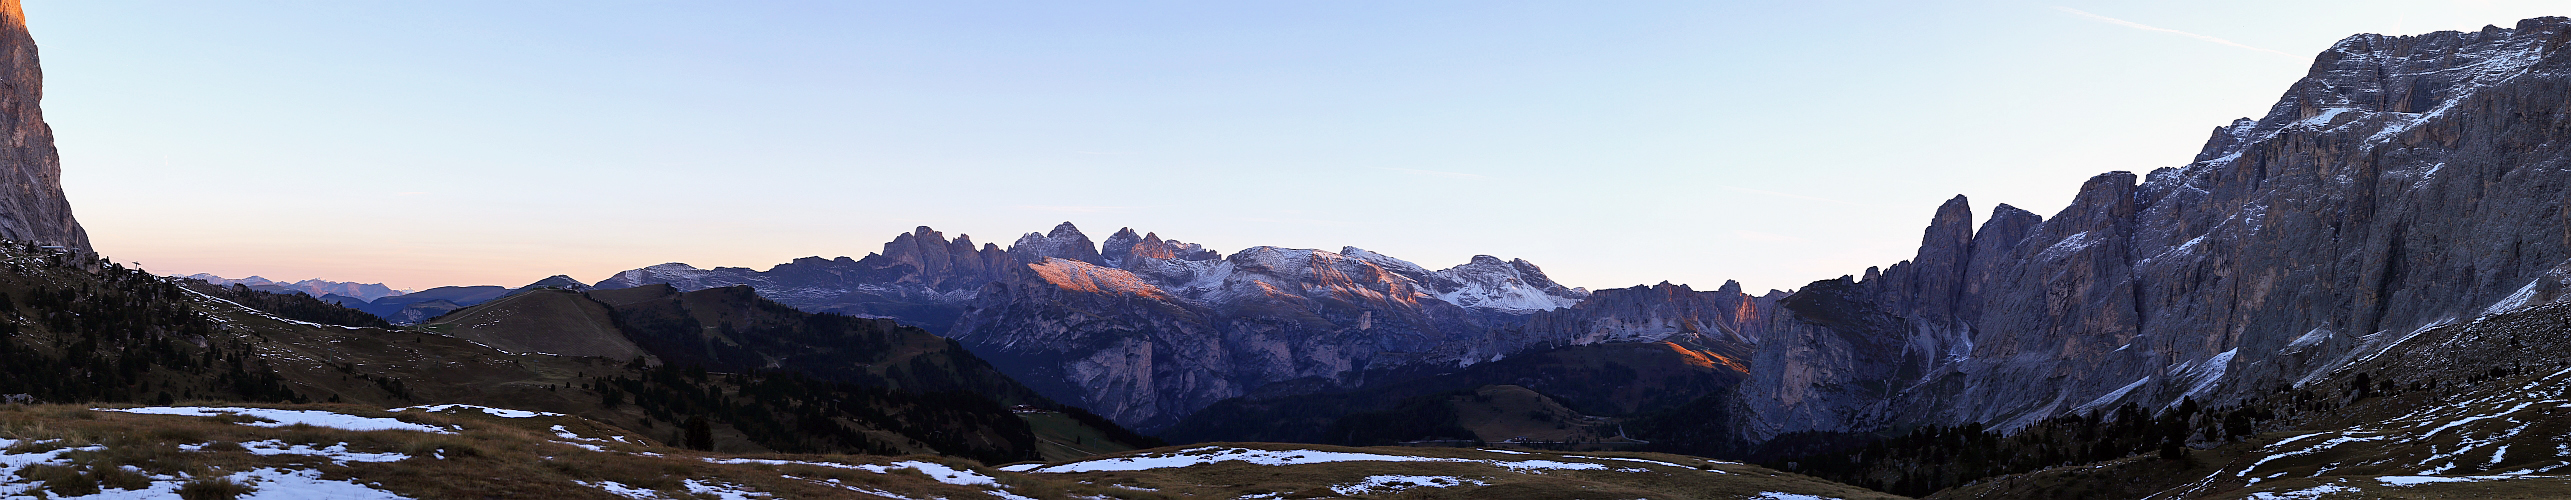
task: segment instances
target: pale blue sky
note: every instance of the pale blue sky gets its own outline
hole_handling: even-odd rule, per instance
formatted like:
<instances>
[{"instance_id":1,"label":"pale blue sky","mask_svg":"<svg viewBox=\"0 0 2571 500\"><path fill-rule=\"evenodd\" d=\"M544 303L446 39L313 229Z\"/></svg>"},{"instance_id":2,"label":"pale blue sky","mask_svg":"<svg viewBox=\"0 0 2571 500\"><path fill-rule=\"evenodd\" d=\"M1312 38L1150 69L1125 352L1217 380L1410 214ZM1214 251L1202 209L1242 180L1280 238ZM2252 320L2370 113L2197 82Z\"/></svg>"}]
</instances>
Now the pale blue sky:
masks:
<instances>
[{"instance_id":1,"label":"pale blue sky","mask_svg":"<svg viewBox=\"0 0 2571 500\"><path fill-rule=\"evenodd\" d=\"M2320 50L2350 33L2422 33L2571 13L2563 2L2014 2L1101 2L183 1L29 0L26 7L47 70L47 112L61 146L71 203L103 253L162 272L386 282L399 287L526 283L559 272L585 280L660 262L761 268L799 256L861 256L918 224L1001 244L1070 219L1098 239L1125 225L1231 252L1249 246L1364 247L1438 269L1480 254L1529 259L1573 286L1618 287L1668 280L1707 289L1734 278L1755 289L1787 288L1909 258L1936 204L1958 193L1972 196L1978 217L2002 201L2051 216L2084 178L2111 170L2143 171L2187 162L2214 126L2263 112Z\"/></svg>"}]
</instances>

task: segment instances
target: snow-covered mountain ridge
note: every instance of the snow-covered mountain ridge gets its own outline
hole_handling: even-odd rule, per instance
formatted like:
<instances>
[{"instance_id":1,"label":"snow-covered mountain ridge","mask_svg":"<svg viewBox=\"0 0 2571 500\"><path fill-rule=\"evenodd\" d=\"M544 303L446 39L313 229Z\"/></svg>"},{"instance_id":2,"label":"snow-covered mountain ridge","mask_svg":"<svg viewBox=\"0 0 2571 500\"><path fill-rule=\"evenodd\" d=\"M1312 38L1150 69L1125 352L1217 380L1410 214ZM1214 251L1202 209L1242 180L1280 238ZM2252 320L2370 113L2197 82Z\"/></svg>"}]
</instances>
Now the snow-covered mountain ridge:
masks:
<instances>
[{"instance_id":1,"label":"snow-covered mountain ridge","mask_svg":"<svg viewBox=\"0 0 2571 500\"><path fill-rule=\"evenodd\" d=\"M859 259L806 257L762 271L736 267L699 268L683 263L665 263L620 272L594 285L605 290L650 284L670 284L684 291L749 284L770 298L811 311L868 314L879 311L863 300L893 297L934 304L955 304L974 298L974 291L1014 265L1044 267L1046 258L1129 272L1149 286L1207 306L1258 296L1240 289L1251 282L1296 288L1333 286L1330 271L1339 260L1362 261L1384 271L1372 277L1386 282L1366 285L1420 290L1419 298L1482 311L1521 314L1568 307L1589 294L1585 289L1561 286L1547 278L1539 267L1522 259L1507 261L1483 254L1464 264L1435 271L1404 260L1353 247L1336 252L1263 246L1246 249L1227 257L1196 244L1161 239L1155 232L1138 236L1128 227L1107 239L1103 251L1068 221L1045 233L1026 233L1005 251L991 245L974 248L968 235L950 242L925 225L886 244L885 250ZM935 331L949 325L934 319L875 314L900 318ZM1224 284L1236 274L1249 282Z\"/></svg>"},{"instance_id":2,"label":"snow-covered mountain ridge","mask_svg":"<svg viewBox=\"0 0 2571 500\"><path fill-rule=\"evenodd\" d=\"M893 318L951 336L997 363L1052 398L1073 401L1127 423L1163 423L1217 400L1279 382L1308 379L1334 384L1360 383L1368 370L1464 365L1499 358L1529 346L1566 343L1570 339L1531 335L1521 327L1531 314L1571 307L1590 292L1554 283L1533 263L1481 255L1461 265L1436 270L1353 246L1333 251L1259 246L1227 255L1196 245L1123 228L1098 245L1068 221L1044 233L1026 233L1006 249L960 236L951 241L927 226L897 237L881 251L858 259L805 257L761 271L744 268L701 269L677 262L624 271L594 286L606 290L666 282L684 291L746 284L773 300L810 311Z\"/></svg>"}]
</instances>

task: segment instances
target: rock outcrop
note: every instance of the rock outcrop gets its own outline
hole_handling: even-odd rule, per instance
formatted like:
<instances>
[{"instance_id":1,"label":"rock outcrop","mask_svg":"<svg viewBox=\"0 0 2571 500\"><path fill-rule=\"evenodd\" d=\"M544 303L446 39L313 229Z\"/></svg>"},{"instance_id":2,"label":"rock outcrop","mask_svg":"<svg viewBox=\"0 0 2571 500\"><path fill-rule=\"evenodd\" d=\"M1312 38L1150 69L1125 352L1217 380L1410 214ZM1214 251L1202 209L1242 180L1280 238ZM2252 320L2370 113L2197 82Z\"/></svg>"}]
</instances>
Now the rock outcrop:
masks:
<instances>
[{"instance_id":1,"label":"rock outcrop","mask_svg":"<svg viewBox=\"0 0 2571 500\"><path fill-rule=\"evenodd\" d=\"M1698 335L1746 345L1757 344L1755 336L1787 293L1773 290L1761 297L1744 294L1737 282L1728 281L1715 291L1698 292L1685 285L1674 285L1664 281L1658 285L1600 290L1569 308L1531 314L1527 327L1532 336L1572 344L1590 344L1616 342L1655 341L1681 335Z\"/></svg>"},{"instance_id":2,"label":"rock outcrop","mask_svg":"<svg viewBox=\"0 0 2571 500\"><path fill-rule=\"evenodd\" d=\"M50 127L44 121L40 103L42 96L42 73L35 44L27 28L25 17L19 0L0 0L0 238L88 250L91 246L84 229L77 223L61 186L61 167Z\"/></svg>"}]
</instances>

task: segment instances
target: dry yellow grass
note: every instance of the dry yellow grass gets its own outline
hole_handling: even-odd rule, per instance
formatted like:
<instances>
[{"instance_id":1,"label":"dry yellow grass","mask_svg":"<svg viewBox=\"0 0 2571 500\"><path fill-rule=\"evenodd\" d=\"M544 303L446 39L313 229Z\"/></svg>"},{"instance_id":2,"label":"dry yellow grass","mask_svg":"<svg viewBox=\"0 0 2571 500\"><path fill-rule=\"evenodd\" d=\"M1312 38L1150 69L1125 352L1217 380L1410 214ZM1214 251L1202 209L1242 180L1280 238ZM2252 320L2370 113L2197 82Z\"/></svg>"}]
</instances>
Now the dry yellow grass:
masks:
<instances>
[{"instance_id":1,"label":"dry yellow grass","mask_svg":"<svg viewBox=\"0 0 2571 500\"><path fill-rule=\"evenodd\" d=\"M1217 462L1189 467L1113 472L1019 473L936 456L742 455L703 453L662 446L618 428L572 416L505 418L471 410L430 413L343 404L254 406L392 419L456 432L354 431L303 425L278 426L258 418L135 414L69 406L0 406L0 439L10 439L7 455L52 454L59 459L0 477L0 493L42 481L42 491L57 496L159 487L188 498L228 498L263 485L220 481L227 474L258 470L317 471L319 480L342 481L412 498L622 498L600 487L611 483L669 498L691 498L690 490L712 485L784 498L877 498L877 492L913 498L1118 498L1312 498L1351 496L1377 498L1746 498L1772 491L1837 498L1892 498L1860 489L1747 465L1671 455L1624 453L1523 453L1441 448L1354 448L1269 444L1224 444L1217 447L1295 453L1359 453L1446 461L1365 461L1283 465ZM1381 488L1345 495L1338 490L1385 475L1452 477L1452 487ZM1585 464L1590 470L1508 468L1494 462L1532 462ZM1147 450L1106 457L1185 453L1203 446Z\"/></svg>"},{"instance_id":2,"label":"dry yellow grass","mask_svg":"<svg viewBox=\"0 0 2571 500\"><path fill-rule=\"evenodd\" d=\"M1614 452L1511 452L1456 448L1375 447L1360 448L1264 443L1216 443L1163 448L1089 458L1078 463L1124 458L1179 455L1218 456L1235 449L1279 452L1275 456L1320 456L1325 453L1363 454L1453 461L1343 461L1289 465L1262 465L1238 460L1216 461L1189 467L1066 473L1032 473L1087 488L1080 494L1101 494L1115 498L1333 498L1337 497L1529 499L1580 498L1727 499L1750 498L1771 492L1849 499L1901 498L1855 487L1751 465L1666 454ZM1358 493L1355 487L1377 476L1453 477L1450 487L1377 488ZM1590 470L1498 466L1544 462L1601 466Z\"/></svg>"},{"instance_id":3,"label":"dry yellow grass","mask_svg":"<svg viewBox=\"0 0 2571 500\"><path fill-rule=\"evenodd\" d=\"M727 464L708 461L746 457L700 453L657 445L627 435L624 443L611 439L625 431L574 417L499 418L482 414L437 414L345 405L253 405L385 418L462 430L452 435L409 431L352 431L311 426L257 427L235 423L256 419L134 414L99 411L77 406L0 406L0 438L15 442L1 454L26 454L59 451L63 463L26 467L0 483L25 485L40 480L52 495L84 495L107 489L141 489L151 485L153 477L189 479L183 487L192 495L216 498L241 487L212 479L227 473L264 469L319 471L323 480L345 480L412 498L620 498L592 485L611 482L688 499L688 480L771 494L779 498L879 498L848 489L858 487L921 497L980 498L993 488L946 484L908 469L889 469L889 473L808 464ZM746 458L858 465L916 461L974 472L976 463L937 457L795 456L771 455ZM269 450L296 445L318 448L339 447L352 454L397 453L408 456L391 462L333 461L325 455L287 453L258 455L246 443ZM579 436L603 441L577 440L556 436L554 425ZM219 403L202 406L244 406Z\"/></svg>"}]
</instances>

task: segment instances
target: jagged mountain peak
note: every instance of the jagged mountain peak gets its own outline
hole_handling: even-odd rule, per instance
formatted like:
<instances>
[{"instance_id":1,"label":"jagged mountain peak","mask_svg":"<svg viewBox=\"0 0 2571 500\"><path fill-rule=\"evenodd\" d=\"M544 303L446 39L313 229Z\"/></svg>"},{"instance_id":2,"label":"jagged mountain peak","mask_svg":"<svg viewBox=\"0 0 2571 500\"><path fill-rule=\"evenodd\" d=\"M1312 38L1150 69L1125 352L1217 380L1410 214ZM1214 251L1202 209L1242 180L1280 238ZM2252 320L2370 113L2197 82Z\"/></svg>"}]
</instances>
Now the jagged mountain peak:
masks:
<instances>
[{"instance_id":1,"label":"jagged mountain peak","mask_svg":"<svg viewBox=\"0 0 2571 500\"><path fill-rule=\"evenodd\" d=\"M1201 245L1182 242L1175 239L1163 239L1154 232L1147 232L1137 237L1135 230L1129 227L1122 229L1104 241L1100 249L1102 263L1110 267L1126 268L1163 267L1152 262L1171 260L1198 261L1216 261L1222 258L1221 253L1206 249Z\"/></svg>"},{"instance_id":2,"label":"jagged mountain peak","mask_svg":"<svg viewBox=\"0 0 2571 500\"><path fill-rule=\"evenodd\" d=\"M1569 307L1590 294L1584 290L1568 288L1550 280L1539 267L1522 259L1504 260L1488 255L1476 255L1468 263L1435 272L1444 280L1437 289L1439 298L1471 308L1519 312L1531 312Z\"/></svg>"},{"instance_id":3,"label":"jagged mountain peak","mask_svg":"<svg viewBox=\"0 0 2571 500\"><path fill-rule=\"evenodd\" d=\"M1151 243L1156 250L1159 240L1155 237L1148 240L1138 235L1130 226L1121 229L1107 238L1099 249L1105 264L1112 267L1124 267L1129 259L1136 253L1138 244Z\"/></svg>"},{"instance_id":4,"label":"jagged mountain peak","mask_svg":"<svg viewBox=\"0 0 2571 500\"><path fill-rule=\"evenodd\" d=\"M1077 237L1086 238L1079 230L1074 223L1068 221L1064 221L1053 228L1045 235L1050 238L1056 238Z\"/></svg>"},{"instance_id":5,"label":"jagged mountain peak","mask_svg":"<svg viewBox=\"0 0 2571 500\"><path fill-rule=\"evenodd\" d=\"M1060 258L1096 264L1106 264L1097 246L1072 223L1065 221L1046 233L1028 233L1022 236L1008 248L1008 252L1024 263L1036 263L1047 257Z\"/></svg>"}]
</instances>

